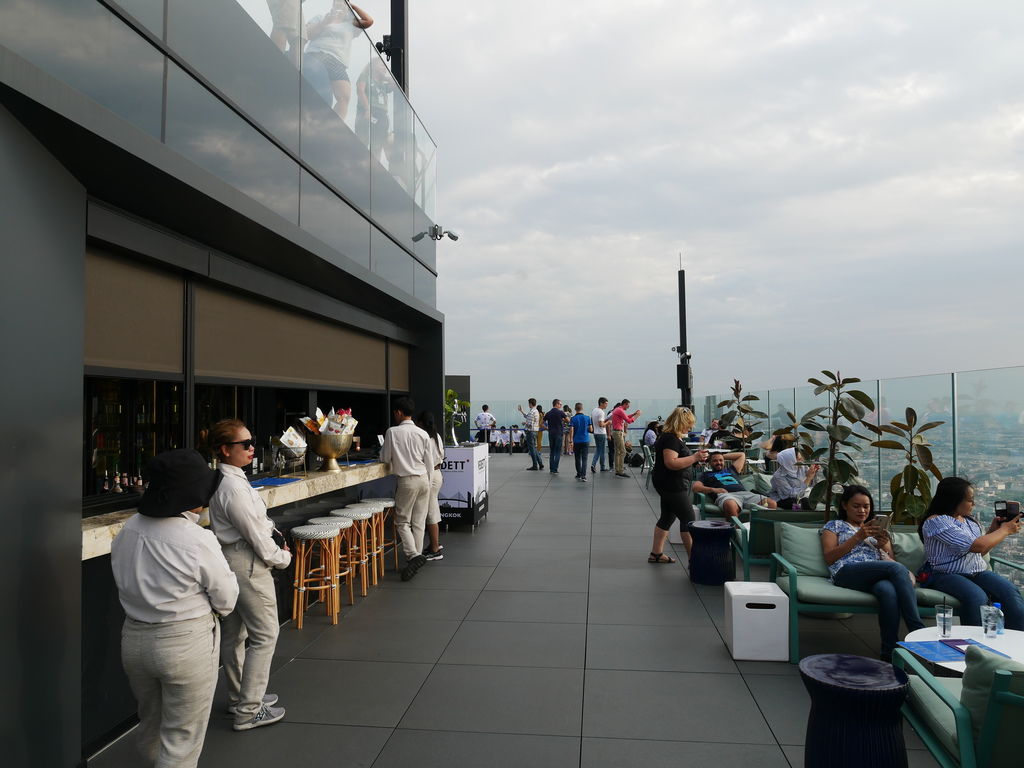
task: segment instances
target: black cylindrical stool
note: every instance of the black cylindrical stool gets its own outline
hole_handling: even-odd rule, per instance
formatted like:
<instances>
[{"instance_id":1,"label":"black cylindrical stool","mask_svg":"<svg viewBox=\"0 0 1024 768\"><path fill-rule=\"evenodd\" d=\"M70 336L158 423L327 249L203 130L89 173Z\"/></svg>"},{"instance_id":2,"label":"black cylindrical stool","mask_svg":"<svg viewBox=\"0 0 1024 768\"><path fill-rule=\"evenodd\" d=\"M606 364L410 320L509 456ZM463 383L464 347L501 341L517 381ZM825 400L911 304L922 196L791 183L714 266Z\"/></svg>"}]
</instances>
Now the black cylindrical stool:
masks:
<instances>
[{"instance_id":1,"label":"black cylindrical stool","mask_svg":"<svg viewBox=\"0 0 1024 768\"><path fill-rule=\"evenodd\" d=\"M730 543L732 535L732 526L726 521L712 521L703 520L688 522L687 529L693 538L689 567L690 580L694 583L719 586L734 578L734 569L730 551Z\"/></svg>"},{"instance_id":2,"label":"black cylindrical stool","mask_svg":"<svg viewBox=\"0 0 1024 768\"><path fill-rule=\"evenodd\" d=\"M820 654L806 657L799 664L800 673L811 700L805 744L804 768L866 768L907 768L907 755L903 736L901 708L908 691L908 675L886 662L850 654Z\"/></svg>"}]
</instances>

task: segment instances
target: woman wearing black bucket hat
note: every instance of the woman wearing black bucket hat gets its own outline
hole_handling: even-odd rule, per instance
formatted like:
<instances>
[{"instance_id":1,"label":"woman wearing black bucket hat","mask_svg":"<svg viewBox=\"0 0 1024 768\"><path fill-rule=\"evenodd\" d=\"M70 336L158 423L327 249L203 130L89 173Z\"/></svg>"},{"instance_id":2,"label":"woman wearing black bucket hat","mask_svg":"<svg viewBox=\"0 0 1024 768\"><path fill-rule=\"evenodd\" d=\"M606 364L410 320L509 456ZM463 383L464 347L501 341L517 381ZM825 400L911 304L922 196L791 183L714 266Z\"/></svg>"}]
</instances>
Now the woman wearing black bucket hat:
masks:
<instances>
[{"instance_id":1,"label":"woman wearing black bucket hat","mask_svg":"<svg viewBox=\"0 0 1024 768\"><path fill-rule=\"evenodd\" d=\"M220 628L215 614L226 615L234 609L239 587L213 534L197 525L199 511L207 504L219 482L219 475L208 467L200 454L192 450L173 450L154 457L148 464L149 484L139 506L139 514L131 517L112 543L111 565L126 618L122 633L122 663L139 706L138 746L146 762L159 767L195 767L202 749L217 679Z\"/></svg>"}]
</instances>

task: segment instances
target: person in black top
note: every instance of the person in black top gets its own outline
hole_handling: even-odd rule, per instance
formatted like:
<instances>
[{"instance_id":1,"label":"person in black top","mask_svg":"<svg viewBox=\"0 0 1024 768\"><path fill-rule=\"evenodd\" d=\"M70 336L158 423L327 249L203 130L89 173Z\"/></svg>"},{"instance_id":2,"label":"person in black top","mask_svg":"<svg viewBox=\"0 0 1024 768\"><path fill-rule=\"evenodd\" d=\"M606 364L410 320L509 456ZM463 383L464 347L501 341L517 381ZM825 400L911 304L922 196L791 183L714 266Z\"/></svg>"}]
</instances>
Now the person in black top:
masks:
<instances>
[{"instance_id":1,"label":"person in black top","mask_svg":"<svg viewBox=\"0 0 1024 768\"><path fill-rule=\"evenodd\" d=\"M549 470L551 474L557 474L562 448L562 438L565 426L568 422L568 418L562 409L562 402L558 399L553 399L552 409L545 414L544 421L549 435L550 447Z\"/></svg>"},{"instance_id":2,"label":"person in black top","mask_svg":"<svg viewBox=\"0 0 1024 768\"><path fill-rule=\"evenodd\" d=\"M690 534L685 530L685 524L694 519L691 491L693 465L707 460L709 451L702 449L692 454L685 445L685 437L695 424L695 418L689 409L679 406L671 413L654 445L654 465L651 471L653 483L661 499L661 516L655 526L652 546L648 563L667 564L676 562L674 558L664 554L664 547L673 522L678 519L681 525L681 535L688 557L691 551L692 543Z\"/></svg>"}]
</instances>

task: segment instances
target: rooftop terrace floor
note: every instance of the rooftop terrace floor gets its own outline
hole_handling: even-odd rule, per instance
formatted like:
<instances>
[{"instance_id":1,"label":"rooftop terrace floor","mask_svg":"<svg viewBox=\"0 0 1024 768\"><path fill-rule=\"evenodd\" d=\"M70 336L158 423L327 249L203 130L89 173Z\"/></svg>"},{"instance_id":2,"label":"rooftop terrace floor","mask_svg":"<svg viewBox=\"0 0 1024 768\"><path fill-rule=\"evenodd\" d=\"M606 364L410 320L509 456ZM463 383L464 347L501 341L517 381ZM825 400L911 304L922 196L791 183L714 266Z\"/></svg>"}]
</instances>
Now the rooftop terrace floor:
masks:
<instances>
[{"instance_id":1,"label":"rooftop terrace floor","mask_svg":"<svg viewBox=\"0 0 1024 768\"><path fill-rule=\"evenodd\" d=\"M559 475L524 471L529 459L521 456L491 455L491 512L476 530L443 533L445 560L427 564L411 582L404 583L389 569L384 584L344 610L338 626L333 627L313 608L302 630L283 626L270 685L288 711L284 722L245 733L232 732L222 685L218 691L200 766L246 767L301 765L443 768L478 766L550 768L650 765L801 767L809 701L794 664L733 661L723 641L722 587L693 586L681 564L656 566L646 563L659 500L636 469L629 480L601 472L585 485L573 479L572 457L563 457ZM802 653L843 652L878 657L878 628L874 616L855 616L848 620L801 618ZM137 766L131 733L89 762L91 768ZM937 765L907 726L908 763L913 767Z\"/></svg>"}]
</instances>

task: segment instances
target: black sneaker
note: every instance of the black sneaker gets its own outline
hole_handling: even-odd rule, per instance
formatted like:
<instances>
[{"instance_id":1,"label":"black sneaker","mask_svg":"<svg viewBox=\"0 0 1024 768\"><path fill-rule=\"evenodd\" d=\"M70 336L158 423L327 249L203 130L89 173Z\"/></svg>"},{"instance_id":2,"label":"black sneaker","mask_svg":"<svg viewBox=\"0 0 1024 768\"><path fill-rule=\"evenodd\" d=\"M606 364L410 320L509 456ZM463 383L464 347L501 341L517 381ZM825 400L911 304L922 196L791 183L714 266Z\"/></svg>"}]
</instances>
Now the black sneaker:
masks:
<instances>
[{"instance_id":1,"label":"black sneaker","mask_svg":"<svg viewBox=\"0 0 1024 768\"><path fill-rule=\"evenodd\" d=\"M401 573L401 578L402 582L409 581L414 578L419 569L426 563L426 559L422 554L416 556L407 562L407 564Z\"/></svg>"},{"instance_id":2,"label":"black sneaker","mask_svg":"<svg viewBox=\"0 0 1024 768\"><path fill-rule=\"evenodd\" d=\"M616 476L619 477L628 478L631 476L627 473L620 473L616 472Z\"/></svg>"},{"instance_id":3,"label":"black sneaker","mask_svg":"<svg viewBox=\"0 0 1024 768\"><path fill-rule=\"evenodd\" d=\"M538 469L538 467L532 466L527 468L526 467L526 471L537 471Z\"/></svg>"},{"instance_id":4,"label":"black sneaker","mask_svg":"<svg viewBox=\"0 0 1024 768\"><path fill-rule=\"evenodd\" d=\"M425 550L422 554L426 561L442 560L444 556L442 552L443 546L439 546L439 549L435 552L429 549Z\"/></svg>"},{"instance_id":5,"label":"black sneaker","mask_svg":"<svg viewBox=\"0 0 1024 768\"><path fill-rule=\"evenodd\" d=\"M545 467L543 463L541 463L538 468L539 470L543 470Z\"/></svg>"},{"instance_id":6,"label":"black sneaker","mask_svg":"<svg viewBox=\"0 0 1024 768\"><path fill-rule=\"evenodd\" d=\"M590 469L591 474L592 473L596 473L596 465L592 465Z\"/></svg>"}]
</instances>

